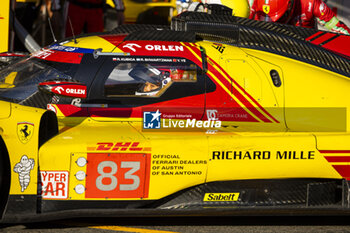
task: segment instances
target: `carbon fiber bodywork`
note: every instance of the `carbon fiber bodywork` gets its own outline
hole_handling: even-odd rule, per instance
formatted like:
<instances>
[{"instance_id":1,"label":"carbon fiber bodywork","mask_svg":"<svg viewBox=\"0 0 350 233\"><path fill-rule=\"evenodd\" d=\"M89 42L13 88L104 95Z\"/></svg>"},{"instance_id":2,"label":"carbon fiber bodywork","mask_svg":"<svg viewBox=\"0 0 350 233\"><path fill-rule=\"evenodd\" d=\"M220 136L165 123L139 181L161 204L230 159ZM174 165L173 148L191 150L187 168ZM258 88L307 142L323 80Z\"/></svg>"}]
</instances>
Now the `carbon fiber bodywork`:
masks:
<instances>
[{"instance_id":1,"label":"carbon fiber bodywork","mask_svg":"<svg viewBox=\"0 0 350 233\"><path fill-rule=\"evenodd\" d=\"M342 196L342 183L329 180L310 180L312 179L298 180L290 179L286 180L252 180L236 181L214 182L200 185L168 198L171 199L158 207L170 209L187 208L231 206L232 207L265 206L286 206L301 207L342 205L343 201ZM208 193L237 193L238 197L237 201L204 201L204 194Z\"/></svg>"},{"instance_id":2,"label":"carbon fiber bodywork","mask_svg":"<svg viewBox=\"0 0 350 233\"><path fill-rule=\"evenodd\" d=\"M124 40L127 41L132 40L130 41L144 40L148 40L167 41L172 41L191 42L195 42L196 40L196 36L194 32L188 32L184 31L178 32L170 30L139 30L141 31L133 32L127 36Z\"/></svg>"},{"instance_id":3,"label":"carbon fiber bodywork","mask_svg":"<svg viewBox=\"0 0 350 233\"><path fill-rule=\"evenodd\" d=\"M194 32L206 39L218 42L227 43L237 46L267 51L302 61L310 64L315 65L346 76L350 76L350 63L348 59L329 51L319 46L314 45L304 39L318 32L312 29L298 28L265 22L259 22L247 19L241 19L236 17L209 15L205 13L200 13L186 12L173 19L171 29L179 31L189 31Z\"/></svg>"},{"instance_id":4,"label":"carbon fiber bodywork","mask_svg":"<svg viewBox=\"0 0 350 233\"><path fill-rule=\"evenodd\" d=\"M158 25L140 24L125 24L119 26L107 34L128 34L136 31L143 30L163 30L170 29L170 27L165 25Z\"/></svg>"},{"instance_id":5,"label":"carbon fiber bodywork","mask_svg":"<svg viewBox=\"0 0 350 233\"><path fill-rule=\"evenodd\" d=\"M23 205L17 206L24 201L22 196L10 196L8 207L9 207L5 217L1 222L20 222L45 221L53 219L63 219L67 218L97 216L103 217L176 216L228 216L281 215L346 215L350 214L348 199L348 183L344 181L334 180L310 179L282 179L280 180L247 180L235 181L215 182L199 185L176 193L160 200L150 201L114 201L110 202L96 201L57 201L49 200L37 202L35 196L29 197L30 202L26 201L27 205L35 205L29 206L31 210L37 203L39 213L25 211L19 216L15 214L14 209L23 208ZM204 201L203 197L207 194L220 194L224 195L226 193L235 193L239 195L238 201Z\"/></svg>"}]
</instances>

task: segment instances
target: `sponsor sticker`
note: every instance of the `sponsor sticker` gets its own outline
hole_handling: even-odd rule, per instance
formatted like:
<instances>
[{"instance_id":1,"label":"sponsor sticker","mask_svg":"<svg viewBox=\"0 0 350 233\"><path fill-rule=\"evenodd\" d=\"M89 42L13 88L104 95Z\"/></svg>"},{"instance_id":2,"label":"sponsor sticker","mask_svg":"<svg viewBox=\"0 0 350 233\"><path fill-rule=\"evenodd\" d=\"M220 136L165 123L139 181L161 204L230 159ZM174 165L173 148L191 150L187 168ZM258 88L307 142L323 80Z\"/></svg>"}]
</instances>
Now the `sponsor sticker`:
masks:
<instances>
[{"instance_id":1,"label":"sponsor sticker","mask_svg":"<svg viewBox=\"0 0 350 233\"><path fill-rule=\"evenodd\" d=\"M100 151L149 151L152 149L149 147L141 147L139 146L140 142L99 142L93 147L89 147L86 149L90 150L95 151L93 150Z\"/></svg>"},{"instance_id":2,"label":"sponsor sticker","mask_svg":"<svg viewBox=\"0 0 350 233\"><path fill-rule=\"evenodd\" d=\"M240 193L236 192L232 193L205 193L203 200L204 201L220 202L221 201L238 201L238 200Z\"/></svg>"},{"instance_id":3,"label":"sponsor sticker","mask_svg":"<svg viewBox=\"0 0 350 233\"><path fill-rule=\"evenodd\" d=\"M19 183L21 187L21 192L24 192L27 188L30 182L31 178L30 173L34 168L35 163L34 159L30 158L29 159L27 155L23 155L21 158L20 162L19 162L15 165L13 170L14 170L15 173L18 173L19 181Z\"/></svg>"},{"instance_id":4,"label":"sponsor sticker","mask_svg":"<svg viewBox=\"0 0 350 233\"><path fill-rule=\"evenodd\" d=\"M268 5L263 5L262 9L263 7L263 11L266 15L267 14L270 12L270 6Z\"/></svg>"},{"instance_id":5,"label":"sponsor sticker","mask_svg":"<svg viewBox=\"0 0 350 233\"><path fill-rule=\"evenodd\" d=\"M67 199L68 197L68 181L69 175L68 171L42 171L40 172L41 176L42 190L42 195L43 199Z\"/></svg>"},{"instance_id":6,"label":"sponsor sticker","mask_svg":"<svg viewBox=\"0 0 350 233\"><path fill-rule=\"evenodd\" d=\"M86 189L85 198L143 198L148 197L150 165L150 155L141 153L140 154L122 153L88 153L87 158L88 164L87 162L86 179Z\"/></svg>"},{"instance_id":7,"label":"sponsor sticker","mask_svg":"<svg viewBox=\"0 0 350 233\"><path fill-rule=\"evenodd\" d=\"M136 48L141 48L141 46L137 44L133 43L129 43L125 45L124 44L123 48L127 48L134 52L136 52Z\"/></svg>"},{"instance_id":8,"label":"sponsor sticker","mask_svg":"<svg viewBox=\"0 0 350 233\"><path fill-rule=\"evenodd\" d=\"M32 137L34 130L34 124L29 122L18 122L17 125L17 135L20 141L24 144L26 144Z\"/></svg>"},{"instance_id":9,"label":"sponsor sticker","mask_svg":"<svg viewBox=\"0 0 350 233\"><path fill-rule=\"evenodd\" d=\"M74 97L79 98L85 98L86 96L86 86L80 85L64 85L60 86L57 86L52 89L52 91L53 93L61 95Z\"/></svg>"},{"instance_id":10,"label":"sponsor sticker","mask_svg":"<svg viewBox=\"0 0 350 233\"><path fill-rule=\"evenodd\" d=\"M184 48L182 45L164 44L150 44L144 45L144 48L142 45L134 43L128 43L122 46L124 49L126 48L134 52L135 52L139 49L144 49L148 51L155 51L172 52L184 52Z\"/></svg>"}]
</instances>

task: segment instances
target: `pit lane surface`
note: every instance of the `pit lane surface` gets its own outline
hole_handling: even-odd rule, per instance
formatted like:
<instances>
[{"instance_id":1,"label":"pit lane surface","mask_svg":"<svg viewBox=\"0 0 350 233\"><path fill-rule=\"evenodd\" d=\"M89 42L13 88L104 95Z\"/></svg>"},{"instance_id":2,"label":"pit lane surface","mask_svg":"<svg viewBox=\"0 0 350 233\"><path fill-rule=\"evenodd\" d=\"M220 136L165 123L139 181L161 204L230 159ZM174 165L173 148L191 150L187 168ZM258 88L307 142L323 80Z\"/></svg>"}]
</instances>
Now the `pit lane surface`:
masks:
<instances>
[{"instance_id":1,"label":"pit lane surface","mask_svg":"<svg viewBox=\"0 0 350 233\"><path fill-rule=\"evenodd\" d=\"M333 216L327 217L323 216L321 217L188 217L140 218L89 218L62 220L39 223L21 224L4 224L0 225L0 232L17 233L17 232L34 233L42 232L53 233L78 233L82 232L91 233L107 233L116 232L121 233L126 232L149 233L170 233L174 232L191 233L205 233L252 232L332 232L350 232L350 216L342 217L337 217Z\"/></svg>"}]
</instances>

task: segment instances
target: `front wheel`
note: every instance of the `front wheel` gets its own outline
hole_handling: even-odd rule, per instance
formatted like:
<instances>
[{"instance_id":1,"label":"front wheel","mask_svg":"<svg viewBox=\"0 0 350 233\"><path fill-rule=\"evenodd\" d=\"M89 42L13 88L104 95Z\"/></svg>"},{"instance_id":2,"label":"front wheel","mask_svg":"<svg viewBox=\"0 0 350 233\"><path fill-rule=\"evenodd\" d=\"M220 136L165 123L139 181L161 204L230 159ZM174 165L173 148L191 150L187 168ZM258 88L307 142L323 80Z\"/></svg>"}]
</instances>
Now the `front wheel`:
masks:
<instances>
[{"instance_id":1,"label":"front wheel","mask_svg":"<svg viewBox=\"0 0 350 233\"><path fill-rule=\"evenodd\" d=\"M0 221L1 219L5 209L9 194L10 184L10 164L4 142L3 142L1 136L0 139Z\"/></svg>"}]
</instances>

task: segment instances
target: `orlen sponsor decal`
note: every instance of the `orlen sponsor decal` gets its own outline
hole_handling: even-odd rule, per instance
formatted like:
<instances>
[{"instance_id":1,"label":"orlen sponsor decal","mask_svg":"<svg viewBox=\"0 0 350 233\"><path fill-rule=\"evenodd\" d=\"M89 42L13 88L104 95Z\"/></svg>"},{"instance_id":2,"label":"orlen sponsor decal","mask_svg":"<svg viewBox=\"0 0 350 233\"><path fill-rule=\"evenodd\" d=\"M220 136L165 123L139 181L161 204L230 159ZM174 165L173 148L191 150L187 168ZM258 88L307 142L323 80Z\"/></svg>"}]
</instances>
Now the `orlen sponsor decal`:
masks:
<instances>
[{"instance_id":1,"label":"orlen sponsor decal","mask_svg":"<svg viewBox=\"0 0 350 233\"><path fill-rule=\"evenodd\" d=\"M52 88L52 92L57 94L67 96L79 98L86 98L86 86L78 85L60 85L62 86L57 86Z\"/></svg>"},{"instance_id":2,"label":"orlen sponsor decal","mask_svg":"<svg viewBox=\"0 0 350 233\"><path fill-rule=\"evenodd\" d=\"M93 147L88 147L88 150L91 151L135 151L135 152L142 151L151 151L151 148L149 147L141 147L139 146L140 142L99 142Z\"/></svg>"},{"instance_id":3,"label":"orlen sponsor decal","mask_svg":"<svg viewBox=\"0 0 350 233\"><path fill-rule=\"evenodd\" d=\"M149 44L145 45L141 45L133 43L128 43L124 45L123 44L123 48L126 48L134 52L135 52L140 49L140 50L155 51L161 51L178 52L182 52L184 51L184 47L181 45L151 45Z\"/></svg>"},{"instance_id":4,"label":"orlen sponsor decal","mask_svg":"<svg viewBox=\"0 0 350 233\"><path fill-rule=\"evenodd\" d=\"M43 199L67 199L68 197L68 181L69 175L68 171L42 171L40 172L41 176L42 190L41 196L42 194Z\"/></svg>"},{"instance_id":5,"label":"orlen sponsor decal","mask_svg":"<svg viewBox=\"0 0 350 233\"><path fill-rule=\"evenodd\" d=\"M238 201L239 195L241 193L234 192L236 193L205 193L205 195L203 199L203 201L234 201Z\"/></svg>"}]
</instances>

